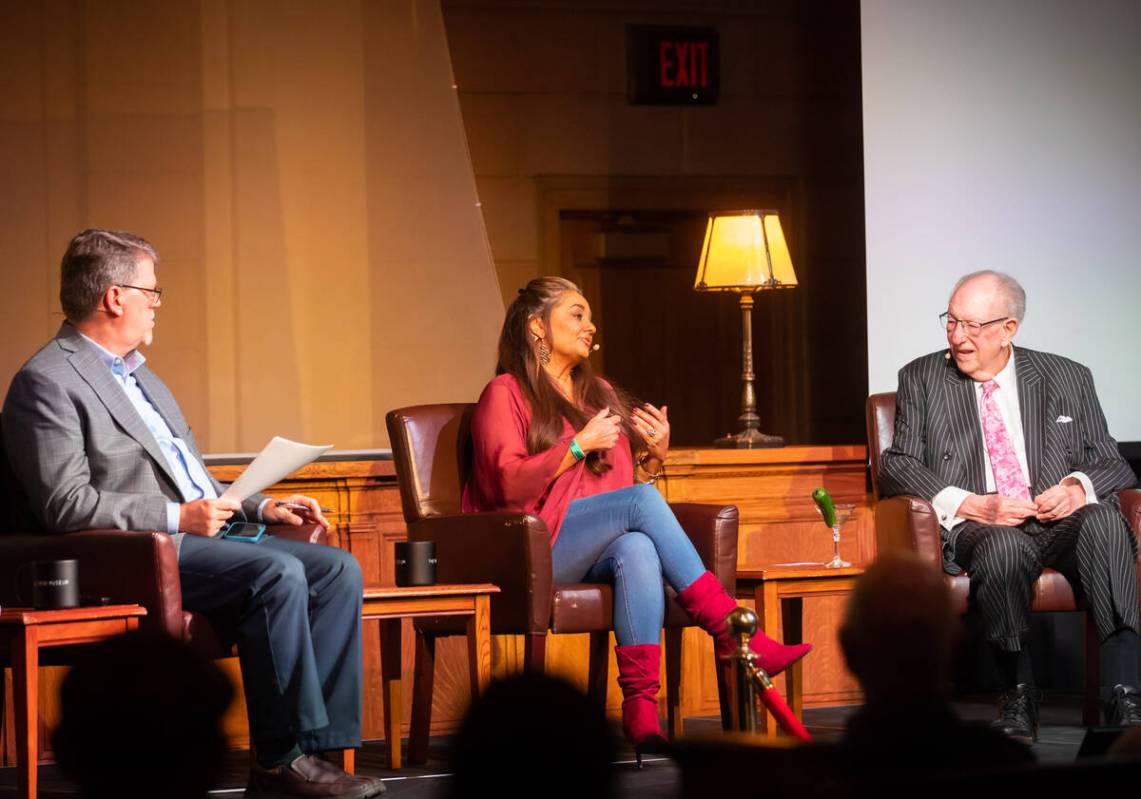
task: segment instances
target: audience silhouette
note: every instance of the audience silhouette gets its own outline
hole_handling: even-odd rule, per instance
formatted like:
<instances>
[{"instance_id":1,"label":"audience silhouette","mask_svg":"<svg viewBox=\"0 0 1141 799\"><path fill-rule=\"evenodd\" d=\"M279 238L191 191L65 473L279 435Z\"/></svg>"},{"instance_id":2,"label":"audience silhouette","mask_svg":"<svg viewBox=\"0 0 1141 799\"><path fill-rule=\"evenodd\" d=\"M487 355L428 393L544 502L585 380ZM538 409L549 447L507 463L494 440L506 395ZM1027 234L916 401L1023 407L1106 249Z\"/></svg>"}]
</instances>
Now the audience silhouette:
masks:
<instances>
[{"instance_id":1,"label":"audience silhouette","mask_svg":"<svg viewBox=\"0 0 1141 799\"><path fill-rule=\"evenodd\" d=\"M1032 750L983 724L962 721L949 703L953 657L961 625L952 608L950 593L940 572L911 553L891 552L882 554L865 573L851 595L839 636L846 662L865 692L865 706L851 718L841 746L855 771L892 770L896 772L927 774L983 770L1034 763Z\"/></svg>"},{"instance_id":2,"label":"audience silhouette","mask_svg":"<svg viewBox=\"0 0 1141 799\"><path fill-rule=\"evenodd\" d=\"M517 675L495 682L473 703L462 725L452 755L454 797L523 797L607 799L614 795L613 774L614 747L611 733L602 709L594 706L581 692L563 680L541 675Z\"/></svg>"},{"instance_id":3,"label":"audience silhouette","mask_svg":"<svg viewBox=\"0 0 1141 799\"><path fill-rule=\"evenodd\" d=\"M78 783L82 799L149 799L160 796L169 799L198 799L205 796L219 773L227 746L220 722L233 697L233 689L221 669L183 643L160 633L140 631L118 636L90 646L67 675L61 687L60 723L52 738L60 768Z\"/></svg>"}]
</instances>

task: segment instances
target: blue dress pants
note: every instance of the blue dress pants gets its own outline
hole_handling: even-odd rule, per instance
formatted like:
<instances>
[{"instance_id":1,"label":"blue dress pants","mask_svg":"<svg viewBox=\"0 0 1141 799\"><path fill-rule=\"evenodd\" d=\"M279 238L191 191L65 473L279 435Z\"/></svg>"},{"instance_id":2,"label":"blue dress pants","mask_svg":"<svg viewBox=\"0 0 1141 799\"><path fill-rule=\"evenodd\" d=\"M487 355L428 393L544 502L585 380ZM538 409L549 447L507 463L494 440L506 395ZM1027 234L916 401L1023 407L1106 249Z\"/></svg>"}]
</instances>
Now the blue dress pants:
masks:
<instances>
[{"instance_id":1,"label":"blue dress pants","mask_svg":"<svg viewBox=\"0 0 1141 799\"><path fill-rule=\"evenodd\" d=\"M554 582L612 582L614 586L614 626L618 645L659 644L664 616L664 581L677 591L683 591L707 570L694 547L661 494L650 484L637 484L630 487L579 499L569 505L552 552Z\"/></svg>"},{"instance_id":2,"label":"blue dress pants","mask_svg":"<svg viewBox=\"0 0 1141 799\"><path fill-rule=\"evenodd\" d=\"M293 737L304 752L359 747L361 729L361 612L363 577L355 557L341 549L268 536L253 544L186 534L180 544L179 561L184 609L203 613L225 635L232 635L237 642L252 740L257 743Z\"/></svg>"}]
</instances>

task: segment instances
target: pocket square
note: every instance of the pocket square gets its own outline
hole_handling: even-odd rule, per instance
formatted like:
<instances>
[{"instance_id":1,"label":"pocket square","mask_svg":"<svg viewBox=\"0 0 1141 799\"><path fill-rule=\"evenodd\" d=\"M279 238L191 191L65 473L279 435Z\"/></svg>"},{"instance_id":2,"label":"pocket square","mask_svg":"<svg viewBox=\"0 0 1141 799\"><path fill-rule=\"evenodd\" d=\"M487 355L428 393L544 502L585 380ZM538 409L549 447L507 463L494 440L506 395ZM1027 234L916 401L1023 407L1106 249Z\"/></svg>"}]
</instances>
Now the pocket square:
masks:
<instances>
[{"instance_id":1,"label":"pocket square","mask_svg":"<svg viewBox=\"0 0 1141 799\"><path fill-rule=\"evenodd\" d=\"M1070 416L1060 415L1055 421L1060 424L1071 423L1073 420Z\"/></svg>"}]
</instances>

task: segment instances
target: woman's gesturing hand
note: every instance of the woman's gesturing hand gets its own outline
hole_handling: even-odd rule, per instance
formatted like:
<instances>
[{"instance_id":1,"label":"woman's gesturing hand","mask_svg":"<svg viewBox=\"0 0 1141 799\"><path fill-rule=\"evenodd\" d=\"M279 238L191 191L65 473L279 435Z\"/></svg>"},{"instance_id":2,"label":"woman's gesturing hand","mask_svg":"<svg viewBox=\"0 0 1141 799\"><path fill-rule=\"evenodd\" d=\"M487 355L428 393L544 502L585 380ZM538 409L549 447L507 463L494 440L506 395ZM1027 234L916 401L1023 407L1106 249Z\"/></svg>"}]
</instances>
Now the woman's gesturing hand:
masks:
<instances>
[{"instance_id":1,"label":"woman's gesturing hand","mask_svg":"<svg viewBox=\"0 0 1141 799\"><path fill-rule=\"evenodd\" d=\"M642 407L637 407L632 410L632 421L635 427L642 435L646 443L648 453L648 457L657 459L660 463L664 462L668 453L670 433L670 427L668 419L668 408L664 405L659 409L646 402Z\"/></svg>"},{"instance_id":2,"label":"woman's gesturing hand","mask_svg":"<svg viewBox=\"0 0 1141 799\"><path fill-rule=\"evenodd\" d=\"M610 415L609 407L605 407L588 422L575 438L583 452L587 453L594 450L608 450L616 444L620 433L621 418L616 415Z\"/></svg>"}]
</instances>

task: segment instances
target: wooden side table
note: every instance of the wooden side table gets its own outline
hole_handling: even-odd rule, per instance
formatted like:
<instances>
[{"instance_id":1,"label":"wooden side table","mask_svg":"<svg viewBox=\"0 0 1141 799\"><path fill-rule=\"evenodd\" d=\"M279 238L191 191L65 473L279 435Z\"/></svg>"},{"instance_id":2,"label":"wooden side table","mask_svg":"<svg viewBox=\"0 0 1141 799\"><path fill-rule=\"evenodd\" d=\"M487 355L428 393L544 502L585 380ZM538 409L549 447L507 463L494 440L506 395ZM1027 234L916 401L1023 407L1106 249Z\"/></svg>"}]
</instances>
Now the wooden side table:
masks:
<instances>
[{"instance_id":1,"label":"wooden side table","mask_svg":"<svg viewBox=\"0 0 1141 799\"><path fill-rule=\"evenodd\" d=\"M777 565L756 569L740 569L737 574L737 597L754 599L759 625L759 630L786 643L796 643L802 640L803 618L803 597L829 595L845 595L850 592L864 570L862 566L831 568L813 564L809 565ZM784 672L786 700L798 719L803 719L803 659ZM762 730L767 734L774 732L775 724L768 713L763 713L761 724Z\"/></svg>"},{"instance_id":2,"label":"wooden side table","mask_svg":"<svg viewBox=\"0 0 1141 799\"><path fill-rule=\"evenodd\" d=\"M401 768L401 718L403 704L401 670L401 619L421 617L468 616L467 631L472 698L486 688L491 676L490 596L500 590L492 584L453 584L416 587L365 587L364 592L362 619L380 619L381 673L386 744L390 769Z\"/></svg>"},{"instance_id":3,"label":"wooden side table","mask_svg":"<svg viewBox=\"0 0 1141 799\"><path fill-rule=\"evenodd\" d=\"M35 799L37 788L38 766L38 684L39 650L48 647L94 642L138 628L139 617L146 615L145 608L132 604L73 608L57 610L35 610L24 608L4 608L0 614L0 644L9 650L13 675L18 775L18 796L22 799Z\"/></svg>"}]
</instances>

